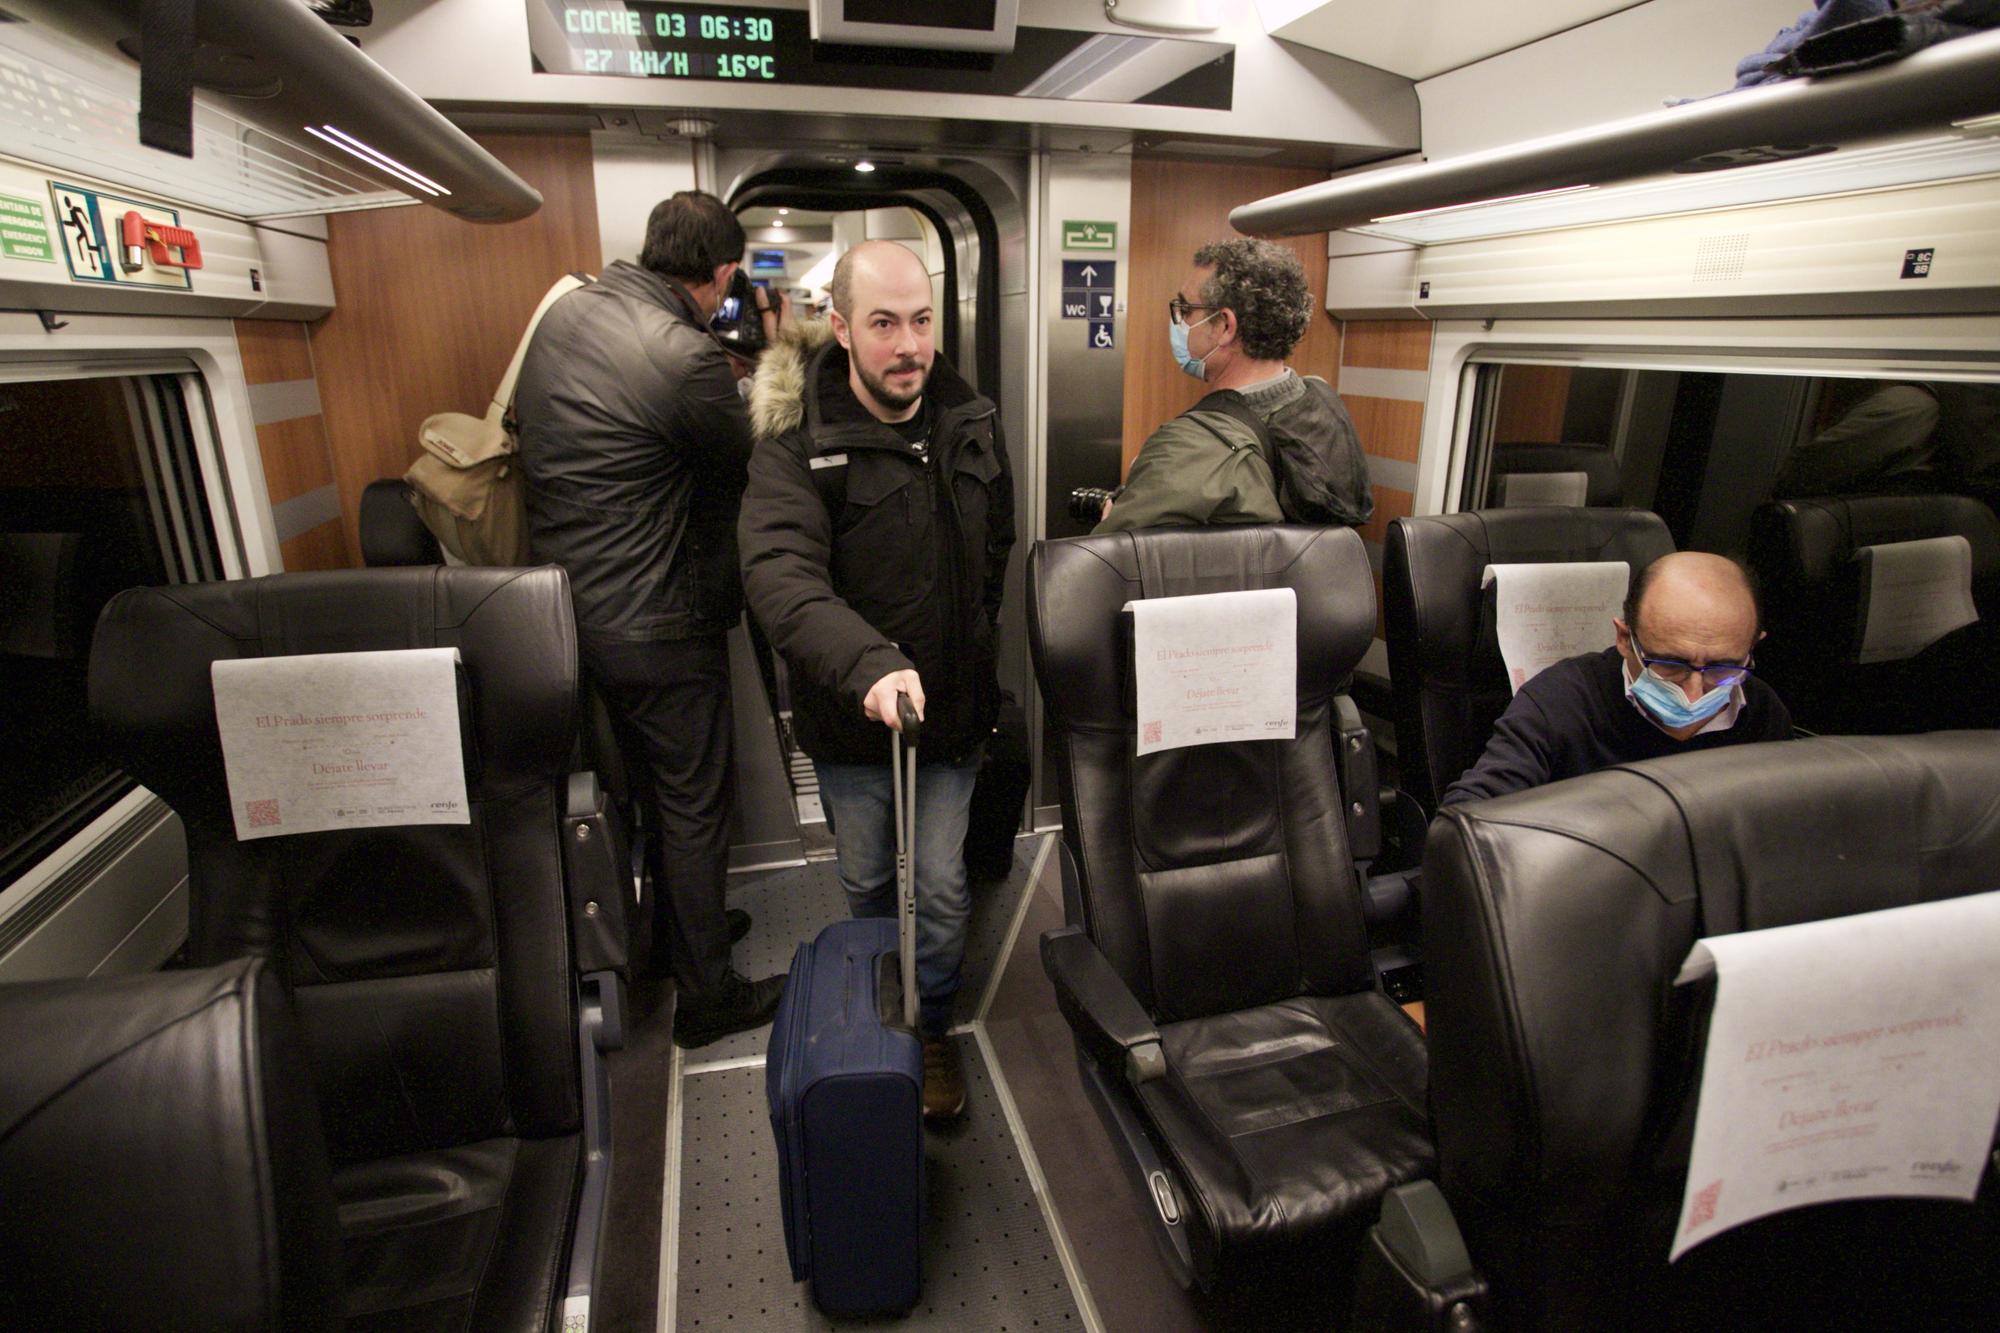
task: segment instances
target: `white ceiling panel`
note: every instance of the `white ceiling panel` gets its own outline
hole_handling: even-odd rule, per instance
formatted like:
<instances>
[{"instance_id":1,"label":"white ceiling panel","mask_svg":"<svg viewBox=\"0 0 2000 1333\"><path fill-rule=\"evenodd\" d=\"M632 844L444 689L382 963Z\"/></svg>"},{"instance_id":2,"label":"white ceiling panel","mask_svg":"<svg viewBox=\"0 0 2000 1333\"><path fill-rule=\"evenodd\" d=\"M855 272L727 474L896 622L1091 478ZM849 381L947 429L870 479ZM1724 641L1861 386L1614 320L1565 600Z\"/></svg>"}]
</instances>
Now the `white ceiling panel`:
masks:
<instances>
[{"instance_id":1,"label":"white ceiling panel","mask_svg":"<svg viewBox=\"0 0 2000 1333\"><path fill-rule=\"evenodd\" d=\"M1424 79L1633 6L1636 0L1537 0L1531 4L1504 4L1489 0L1407 0L1386 4L1379 0L1257 0L1257 7L1268 34L1417 80Z\"/></svg>"}]
</instances>

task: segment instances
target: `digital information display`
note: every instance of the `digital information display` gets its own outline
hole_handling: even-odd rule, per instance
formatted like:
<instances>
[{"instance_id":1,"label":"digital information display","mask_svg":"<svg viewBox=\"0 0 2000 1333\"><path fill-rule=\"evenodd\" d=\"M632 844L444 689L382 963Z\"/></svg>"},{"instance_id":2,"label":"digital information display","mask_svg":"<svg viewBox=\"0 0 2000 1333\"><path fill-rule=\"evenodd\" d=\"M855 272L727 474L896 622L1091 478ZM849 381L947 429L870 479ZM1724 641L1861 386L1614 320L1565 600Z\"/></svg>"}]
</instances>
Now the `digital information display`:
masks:
<instances>
[{"instance_id":1,"label":"digital information display","mask_svg":"<svg viewBox=\"0 0 2000 1333\"><path fill-rule=\"evenodd\" d=\"M1013 52L991 53L814 43L804 9L772 9L648 0L526 0L533 68L536 73L826 87L1001 96L1050 96L1033 90L1050 71L1102 36L1088 31L1020 26ZM1120 41L1145 44L1159 85L1136 94L1125 76L1103 85L1102 99L1227 110L1232 98L1234 51L1230 45L1131 36ZM1087 90L1055 95L1096 101L1100 94Z\"/></svg>"},{"instance_id":2,"label":"digital information display","mask_svg":"<svg viewBox=\"0 0 2000 1333\"><path fill-rule=\"evenodd\" d=\"M800 12L668 3L629 3L582 0L554 0L546 5L561 37L561 47L550 51L542 40L533 43L537 69L542 72L724 81L776 82L788 79L781 48L799 51L806 39L806 15Z\"/></svg>"}]
</instances>

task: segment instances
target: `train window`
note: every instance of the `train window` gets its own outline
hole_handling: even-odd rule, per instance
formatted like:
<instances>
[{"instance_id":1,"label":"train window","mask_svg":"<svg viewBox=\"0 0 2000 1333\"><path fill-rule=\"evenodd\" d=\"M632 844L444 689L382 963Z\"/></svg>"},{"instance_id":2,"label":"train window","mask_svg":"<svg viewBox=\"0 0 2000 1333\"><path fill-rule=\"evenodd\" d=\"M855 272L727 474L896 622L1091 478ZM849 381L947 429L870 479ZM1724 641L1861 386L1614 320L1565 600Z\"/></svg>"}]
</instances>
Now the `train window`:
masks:
<instances>
[{"instance_id":1,"label":"train window","mask_svg":"<svg viewBox=\"0 0 2000 1333\"><path fill-rule=\"evenodd\" d=\"M1818 376L1509 362L1476 366L1473 446L1460 493L1460 508L1566 504L1652 509L1665 520L1678 547L1744 555L1758 508L1771 501L1826 496L1961 494L1993 503L2000 495L2000 383L1877 376Z\"/></svg>"},{"instance_id":2,"label":"train window","mask_svg":"<svg viewBox=\"0 0 2000 1333\"><path fill-rule=\"evenodd\" d=\"M194 445L183 376L125 375L0 382L0 733L9 738L7 762L0 766L0 886L8 885L132 787L91 735L86 709L86 668L97 614L112 595L125 587L216 579L224 575L200 460Z\"/></svg>"}]
</instances>

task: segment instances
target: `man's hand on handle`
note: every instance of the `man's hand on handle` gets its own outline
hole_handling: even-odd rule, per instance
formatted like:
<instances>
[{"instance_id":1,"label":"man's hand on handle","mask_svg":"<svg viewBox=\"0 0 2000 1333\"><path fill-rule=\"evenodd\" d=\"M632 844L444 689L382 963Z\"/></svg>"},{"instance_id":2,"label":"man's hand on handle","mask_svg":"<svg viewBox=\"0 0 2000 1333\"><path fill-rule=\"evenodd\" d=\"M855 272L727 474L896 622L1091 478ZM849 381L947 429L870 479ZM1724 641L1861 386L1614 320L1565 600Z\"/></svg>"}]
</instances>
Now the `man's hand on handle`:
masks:
<instances>
[{"instance_id":1,"label":"man's hand on handle","mask_svg":"<svg viewBox=\"0 0 2000 1333\"><path fill-rule=\"evenodd\" d=\"M894 730L902 730L896 707L897 693L908 693L920 720L924 716L925 698L918 673L913 669L904 669L890 673L879 680L871 687L863 701L864 714L871 720L880 722Z\"/></svg>"}]
</instances>

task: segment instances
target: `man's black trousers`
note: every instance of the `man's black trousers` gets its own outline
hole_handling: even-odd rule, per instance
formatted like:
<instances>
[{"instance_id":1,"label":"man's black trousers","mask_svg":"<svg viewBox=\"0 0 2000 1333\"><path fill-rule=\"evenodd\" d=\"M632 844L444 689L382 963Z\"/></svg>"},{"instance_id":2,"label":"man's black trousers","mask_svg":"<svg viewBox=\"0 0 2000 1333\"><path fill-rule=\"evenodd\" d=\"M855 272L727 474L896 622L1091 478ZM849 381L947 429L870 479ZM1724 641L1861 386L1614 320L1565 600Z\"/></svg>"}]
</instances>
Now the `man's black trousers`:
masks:
<instances>
[{"instance_id":1,"label":"man's black trousers","mask_svg":"<svg viewBox=\"0 0 2000 1333\"><path fill-rule=\"evenodd\" d=\"M581 634L580 646L587 674L606 702L639 797L653 818L655 893L654 942L656 962L663 948L682 1002L717 991L730 965L730 948L725 911L726 878L734 794L732 714L727 636L721 634L662 641L611 640Z\"/></svg>"}]
</instances>

